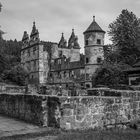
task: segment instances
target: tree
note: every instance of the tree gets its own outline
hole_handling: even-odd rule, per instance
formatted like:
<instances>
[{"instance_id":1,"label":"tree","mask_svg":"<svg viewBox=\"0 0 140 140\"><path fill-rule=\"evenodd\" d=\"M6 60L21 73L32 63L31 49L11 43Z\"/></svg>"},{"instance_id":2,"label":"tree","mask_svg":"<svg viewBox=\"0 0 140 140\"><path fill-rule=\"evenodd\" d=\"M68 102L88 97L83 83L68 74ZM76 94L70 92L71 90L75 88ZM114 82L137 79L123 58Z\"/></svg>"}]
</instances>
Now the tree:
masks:
<instances>
[{"instance_id":1,"label":"tree","mask_svg":"<svg viewBox=\"0 0 140 140\"><path fill-rule=\"evenodd\" d=\"M0 31L0 40L2 40L2 36L4 33L1 29ZM0 5L0 11L1 13L2 6L1 2Z\"/></svg>"},{"instance_id":2,"label":"tree","mask_svg":"<svg viewBox=\"0 0 140 140\"><path fill-rule=\"evenodd\" d=\"M125 65L118 65L104 64L103 66L96 70L96 71L92 78L92 85L95 86L100 85L113 86L117 86L121 84L127 84L127 77L125 73L123 72L122 71L122 70L124 66Z\"/></svg>"},{"instance_id":3,"label":"tree","mask_svg":"<svg viewBox=\"0 0 140 140\"><path fill-rule=\"evenodd\" d=\"M122 57L124 62L128 64L132 65L135 61L140 55L139 47L140 48L138 41L139 43L140 39L140 35L139 37L140 31L140 22L139 20L134 13L129 11L126 8L124 11L123 9L121 13L113 23L109 24L109 29L108 33L111 38L112 41L114 46L118 46L116 47L118 48L120 55L124 57Z\"/></svg>"},{"instance_id":4,"label":"tree","mask_svg":"<svg viewBox=\"0 0 140 140\"><path fill-rule=\"evenodd\" d=\"M124 47L129 48L133 48L135 47L135 43L138 37L139 31L138 33L140 23L138 19L134 13L129 11L126 9L127 10L122 10L122 12L121 13L113 23L109 24L109 27L110 31L108 31L108 32L111 37L112 42L113 40L113 44L117 45L120 49Z\"/></svg>"},{"instance_id":5,"label":"tree","mask_svg":"<svg viewBox=\"0 0 140 140\"><path fill-rule=\"evenodd\" d=\"M6 80L7 80L14 83L18 85L21 85L22 86L26 84L26 79L28 76L28 71L24 69L21 65L18 65L13 67L9 70L3 71L5 72L1 75L3 75L3 79Z\"/></svg>"}]
</instances>

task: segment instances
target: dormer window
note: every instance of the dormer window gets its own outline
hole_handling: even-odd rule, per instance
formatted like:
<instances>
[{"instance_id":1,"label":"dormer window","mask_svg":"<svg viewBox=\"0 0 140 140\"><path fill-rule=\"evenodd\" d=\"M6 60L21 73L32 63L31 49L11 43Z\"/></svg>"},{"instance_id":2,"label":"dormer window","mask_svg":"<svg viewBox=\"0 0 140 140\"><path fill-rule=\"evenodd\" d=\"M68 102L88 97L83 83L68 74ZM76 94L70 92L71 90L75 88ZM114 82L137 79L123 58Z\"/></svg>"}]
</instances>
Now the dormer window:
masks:
<instances>
[{"instance_id":1,"label":"dormer window","mask_svg":"<svg viewBox=\"0 0 140 140\"><path fill-rule=\"evenodd\" d=\"M101 43L101 39L97 39L97 44L100 45Z\"/></svg>"}]
</instances>

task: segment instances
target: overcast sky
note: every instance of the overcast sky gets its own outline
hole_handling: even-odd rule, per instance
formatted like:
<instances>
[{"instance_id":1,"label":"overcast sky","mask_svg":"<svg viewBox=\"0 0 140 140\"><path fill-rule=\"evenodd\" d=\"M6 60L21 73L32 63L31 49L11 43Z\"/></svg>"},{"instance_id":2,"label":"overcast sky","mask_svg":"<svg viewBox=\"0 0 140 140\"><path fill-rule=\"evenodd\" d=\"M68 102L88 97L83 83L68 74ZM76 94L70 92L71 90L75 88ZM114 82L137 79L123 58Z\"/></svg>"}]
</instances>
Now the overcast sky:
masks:
<instances>
[{"instance_id":1,"label":"overcast sky","mask_svg":"<svg viewBox=\"0 0 140 140\"><path fill-rule=\"evenodd\" d=\"M76 29L75 30L75 34L78 35L80 45L83 49L83 33L92 21L93 14L94 16L95 14L97 23L101 26L101 28L107 32L109 23L115 20L118 15L120 14L122 9L127 9L134 12L140 18L140 0L0 0L3 6L2 11L0 14L0 23L2 30L8 33L4 35L4 39L14 39L21 40L24 29L30 34L32 27L32 23L35 19L37 29L39 30L41 40L47 41L58 42L60 39L62 31L63 32L67 40L70 36L72 28ZM106 33L105 44L110 43L109 38Z\"/></svg>"}]
</instances>

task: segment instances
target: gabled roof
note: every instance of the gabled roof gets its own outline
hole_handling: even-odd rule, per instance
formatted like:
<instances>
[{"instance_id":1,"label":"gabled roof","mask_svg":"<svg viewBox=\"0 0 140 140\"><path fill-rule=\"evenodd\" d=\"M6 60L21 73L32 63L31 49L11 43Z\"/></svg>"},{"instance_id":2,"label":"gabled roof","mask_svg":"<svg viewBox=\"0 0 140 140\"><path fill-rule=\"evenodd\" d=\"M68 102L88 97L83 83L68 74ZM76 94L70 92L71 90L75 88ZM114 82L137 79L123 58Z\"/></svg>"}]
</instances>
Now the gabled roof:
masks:
<instances>
[{"instance_id":1,"label":"gabled roof","mask_svg":"<svg viewBox=\"0 0 140 140\"><path fill-rule=\"evenodd\" d=\"M87 29L84 33L84 34L90 32L101 32L105 33L105 30L104 32L100 26L99 26L95 20L95 16L93 16L93 20L89 27Z\"/></svg>"}]
</instances>

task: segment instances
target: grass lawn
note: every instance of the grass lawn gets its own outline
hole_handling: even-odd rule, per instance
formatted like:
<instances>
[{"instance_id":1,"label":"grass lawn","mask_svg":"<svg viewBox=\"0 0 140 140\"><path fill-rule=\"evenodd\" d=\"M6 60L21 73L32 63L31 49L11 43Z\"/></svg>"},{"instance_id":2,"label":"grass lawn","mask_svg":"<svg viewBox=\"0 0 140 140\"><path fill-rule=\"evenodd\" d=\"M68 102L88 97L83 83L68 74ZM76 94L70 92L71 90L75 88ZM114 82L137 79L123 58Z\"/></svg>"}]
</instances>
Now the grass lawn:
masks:
<instances>
[{"instance_id":1,"label":"grass lawn","mask_svg":"<svg viewBox=\"0 0 140 140\"><path fill-rule=\"evenodd\" d=\"M137 130L130 129L126 130L116 130L100 131L89 130L85 131L71 131L60 134L58 136L56 140L140 140L140 130Z\"/></svg>"}]
</instances>

